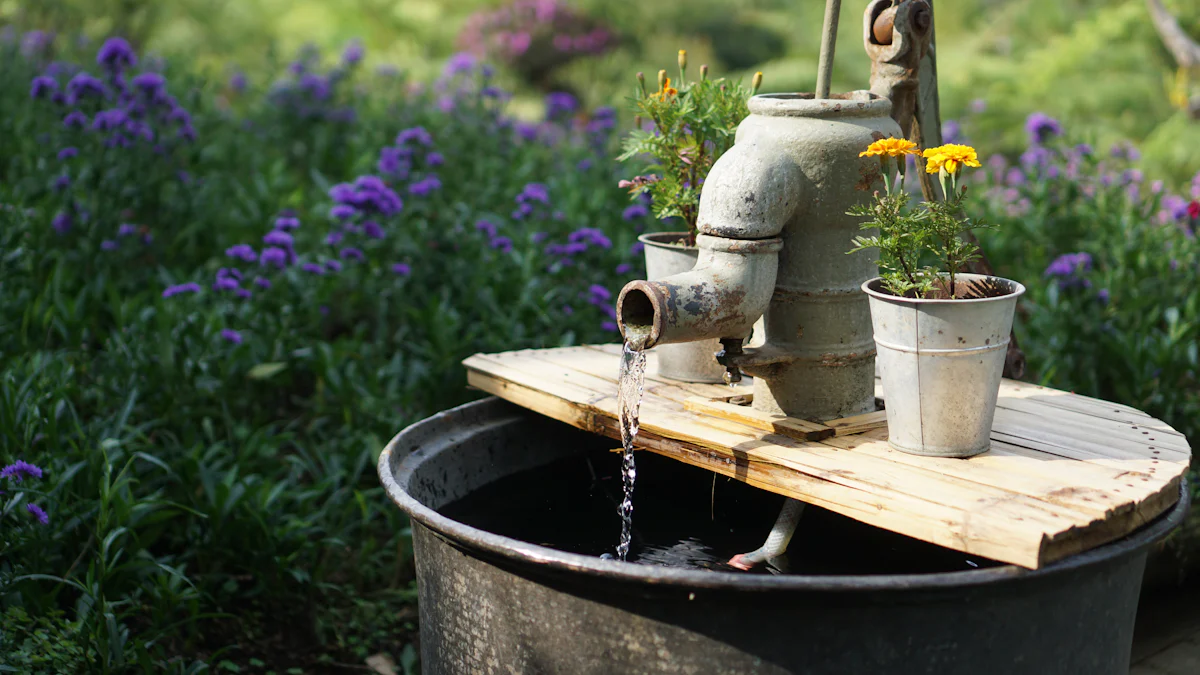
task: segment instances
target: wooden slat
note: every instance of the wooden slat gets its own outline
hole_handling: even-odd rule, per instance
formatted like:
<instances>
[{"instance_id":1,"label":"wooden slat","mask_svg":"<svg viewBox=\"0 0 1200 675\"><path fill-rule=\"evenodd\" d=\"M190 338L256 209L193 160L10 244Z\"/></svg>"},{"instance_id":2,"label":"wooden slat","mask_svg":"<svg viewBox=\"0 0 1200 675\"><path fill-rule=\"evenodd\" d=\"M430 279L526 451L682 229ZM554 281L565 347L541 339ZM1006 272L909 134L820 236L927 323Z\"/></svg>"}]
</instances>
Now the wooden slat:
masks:
<instances>
[{"instance_id":1,"label":"wooden slat","mask_svg":"<svg viewBox=\"0 0 1200 675\"><path fill-rule=\"evenodd\" d=\"M950 548L1034 568L1125 535L1165 511L1177 498L1178 483L1190 460L1190 449L1183 437L1160 421L1131 408L1023 383L1003 382L990 451L966 460L914 456L892 450L886 443L886 413L880 412L819 424L759 412L729 402L729 397L749 395L751 387L679 383L656 376L651 351L637 446L878 526ZM473 356L465 362L470 385L583 429L616 439L616 379L620 345L606 345Z\"/></svg>"},{"instance_id":2,"label":"wooden slat","mask_svg":"<svg viewBox=\"0 0 1200 675\"><path fill-rule=\"evenodd\" d=\"M684 407L688 410L738 422L759 429L801 440L816 441L833 436L836 432L827 426L781 415L776 415L745 406L710 400L704 397L689 397L684 402Z\"/></svg>"}]
</instances>

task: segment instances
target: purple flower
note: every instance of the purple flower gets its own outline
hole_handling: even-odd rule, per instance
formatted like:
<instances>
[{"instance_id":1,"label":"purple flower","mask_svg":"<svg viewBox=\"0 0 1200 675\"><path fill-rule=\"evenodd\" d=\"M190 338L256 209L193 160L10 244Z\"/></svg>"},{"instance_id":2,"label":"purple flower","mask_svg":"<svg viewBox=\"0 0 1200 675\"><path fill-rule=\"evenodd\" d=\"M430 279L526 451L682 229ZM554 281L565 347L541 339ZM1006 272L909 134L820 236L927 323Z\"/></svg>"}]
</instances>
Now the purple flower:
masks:
<instances>
[{"instance_id":1,"label":"purple flower","mask_svg":"<svg viewBox=\"0 0 1200 675\"><path fill-rule=\"evenodd\" d=\"M268 289L271 288L272 284L269 279L262 277L258 277L254 279L254 284L264 289Z\"/></svg>"},{"instance_id":2,"label":"purple flower","mask_svg":"<svg viewBox=\"0 0 1200 675\"><path fill-rule=\"evenodd\" d=\"M264 266L273 266L279 270L287 266L289 256L287 251L281 248L275 247L269 247L263 249L260 259L260 264Z\"/></svg>"},{"instance_id":3,"label":"purple flower","mask_svg":"<svg viewBox=\"0 0 1200 675\"><path fill-rule=\"evenodd\" d=\"M30 463L20 460L18 460L0 470L0 479L7 478L15 482L21 482L24 477L31 477L40 479L44 476L42 469Z\"/></svg>"},{"instance_id":4,"label":"purple flower","mask_svg":"<svg viewBox=\"0 0 1200 675\"><path fill-rule=\"evenodd\" d=\"M246 89L248 82L246 75L240 71L235 73L230 77L229 84L230 88L239 93L243 92Z\"/></svg>"},{"instance_id":5,"label":"purple flower","mask_svg":"<svg viewBox=\"0 0 1200 675\"><path fill-rule=\"evenodd\" d=\"M142 91L148 96L152 96L165 85L166 80L161 74L152 72L146 72L137 75L131 79L131 84Z\"/></svg>"},{"instance_id":6,"label":"purple flower","mask_svg":"<svg viewBox=\"0 0 1200 675\"><path fill-rule=\"evenodd\" d=\"M257 255L253 248L246 244L239 244L228 248L225 252L226 256L248 262L252 262L257 259Z\"/></svg>"},{"instance_id":7,"label":"purple flower","mask_svg":"<svg viewBox=\"0 0 1200 675\"><path fill-rule=\"evenodd\" d=\"M66 87L68 95L68 101L73 104L88 97L93 96L100 98L104 97L106 93L105 85L98 79L86 72L79 72L68 83Z\"/></svg>"},{"instance_id":8,"label":"purple flower","mask_svg":"<svg viewBox=\"0 0 1200 675\"><path fill-rule=\"evenodd\" d=\"M359 40L352 40L343 51L342 58L343 63L350 65L357 65L363 58L366 51Z\"/></svg>"},{"instance_id":9,"label":"purple flower","mask_svg":"<svg viewBox=\"0 0 1200 675\"><path fill-rule=\"evenodd\" d=\"M545 97L546 115L547 119L556 119L567 116L574 112L578 109L578 100L571 94L564 92L552 92Z\"/></svg>"},{"instance_id":10,"label":"purple flower","mask_svg":"<svg viewBox=\"0 0 1200 675\"><path fill-rule=\"evenodd\" d=\"M202 290L198 283L190 282L182 284L170 286L163 291L162 296L164 298L169 298L179 294L190 293L200 293Z\"/></svg>"},{"instance_id":11,"label":"purple flower","mask_svg":"<svg viewBox=\"0 0 1200 675\"><path fill-rule=\"evenodd\" d=\"M331 208L329 213L330 217L336 220L347 220L354 217L357 213L357 209L347 204L337 204Z\"/></svg>"},{"instance_id":12,"label":"purple flower","mask_svg":"<svg viewBox=\"0 0 1200 675\"><path fill-rule=\"evenodd\" d=\"M1131 143L1127 141L1122 141L1113 145L1110 151L1110 155L1114 158L1133 162L1139 160L1141 155L1137 148Z\"/></svg>"},{"instance_id":13,"label":"purple flower","mask_svg":"<svg viewBox=\"0 0 1200 675\"><path fill-rule=\"evenodd\" d=\"M406 146L409 141L414 141L423 146L432 146L433 142L433 136L421 126L401 130L395 140L396 145L401 146Z\"/></svg>"},{"instance_id":14,"label":"purple flower","mask_svg":"<svg viewBox=\"0 0 1200 675\"><path fill-rule=\"evenodd\" d=\"M1105 288L1101 289L1097 292L1097 299L1103 304L1108 304L1110 300L1110 293L1109 289Z\"/></svg>"},{"instance_id":15,"label":"purple flower","mask_svg":"<svg viewBox=\"0 0 1200 675\"><path fill-rule=\"evenodd\" d=\"M611 300L612 296L611 292L603 286L596 284L589 286L588 293L588 303L599 306L607 304Z\"/></svg>"},{"instance_id":16,"label":"purple flower","mask_svg":"<svg viewBox=\"0 0 1200 675\"><path fill-rule=\"evenodd\" d=\"M1091 285L1089 280L1083 278L1082 275L1090 271L1092 267L1092 256L1085 252L1061 254L1046 269L1044 275L1048 277L1058 277L1060 288L1088 287Z\"/></svg>"},{"instance_id":17,"label":"purple flower","mask_svg":"<svg viewBox=\"0 0 1200 675\"><path fill-rule=\"evenodd\" d=\"M1050 140L1055 137L1062 135L1063 129L1060 123L1056 120L1041 112L1034 112L1027 117L1025 129L1030 138L1031 144L1042 144Z\"/></svg>"},{"instance_id":18,"label":"purple flower","mask_svg":"<svg viewBox=\"0 0 1200 675\"><path fill-rule=\"evenodd\" d=\"M441 166L444 162L444 157L441 153L435 152L430 152L425 159L427 165L431 167Z\"/></svg>"},{"instance_id":19,"label":"purple flower","mask_svg":"<svg viewBox=\"0 0 1200 675\"><path fill-rule=\"evenodd\" d=\"M120 37L114 37L108 39L99 50L96 59L98 64L114 71L118 71L126 67L130 67L137 64L137 57L129 43Z\"/></svg>"},{"instance_id":20,"label":"purple flower","mask_svg":"<svg viewBox=\"0 0 1200 675\"><path fill-rule=\"evenodd\" d=\"M632 244L630 248L630 255L636 256L637 255L641 255L644 251L644 245L641 241L637 241Z\"/></svg>"},{"instance_id":21,"label":"purple flower","mask_svg":"<svg viewBox=\"0 0 1200 675\"><path fill-rule=\"evenodd\" d=\"M288 248L292 247L294 242L293 237L289 234L281 230L273 230L263 237L263 243L272 246L278 246Z\"/></svg>"},{"instance_id":22,"label":"purple flower","mask_svg":"<svg viewBox=\"0 0 1200 675\"><path fill-rule=\"evenodd\" d=\"M541 183L530 183L525 185L522 191L516 198L518 202L522 203L528 201L538 201L545 204L549 204L549 194L546 185Z\"/></svg>"},{"instance_id":23,"label":"purple flower","mask_svg":"<svg viewBox=\"0 0 1200 675\"><path fill-rule=\"evenodd\" d=\"M945 120L942 125L942 139L943 143L959 143L962 138L961 131L961 126L956 120Z\"/></svg>"},{"instance_id":24,"label":"purple flower","mask_svg":"<svg viewBox=\"0 0 1200 675\"><path fill-rule=\"evenodd\" d=\"M533 210L533 206L528 203L522 203L511 214L512 218L516 220L520 220L532 214Z\"/></svg>"},{"instance_id":25,"label":"purple flower","mask_svg":"<svg viewBox=\"0 0 1200 675\"><path fill-rule=\"evenodd\" d=\"M26 509L41 525L48 525L49 519L47 512L35 503L27 503Z\"/></svg>"},{"instance_id":26,"label":"purple flower","mask_svg":"<svg viewBox=\"0 0 1200 675\"><path fill-rule=\"evenodd\" d=\"M577 242L582 242L598 246L605 249L612 248L612 242L600 229L583 227L570 234L567 241L574 243Z\"/></svg>"},{"instance_id":27,"label":"purple flower","mask_svg":"<svg viewBox=\"0 0 1200 675\"><path fill-rule=\"evenodd\" d=\"M508 253L512 251L513 247L513 241L508 237L501 236L499 237L495 237L491 239L490 244L491 248L499 250L503 253Z\"/></svg>"},{"instance_id":28,"label":"purple flower","mask_svg":"<svg viewBox=\"0 0 1200 675\"><path fill-rule=\"evenodd\" d=\"M318 275L324 275L325 271L324 267L319 264L310 262L302 265L302 270L306 272Z\"/></svg>"},{"instance_id":29,"label":"purple flower","mask_svg":"<svg viewBox=\"0 0 1200 675\"><path fill-rule=\"evenodd\" d=\"M497 226L489 221L485 220L480 220L475 223L475 229L488 235L489 238L494 237L497 232Z\"/></svg>"},{"instance_id":30,"label":"purple flower","mask_svg":"<svg viewBox=\"0 0 1200 675\"><path fill-rule=\"evenodd\" d=\"M274 225L275 229L283 231L299 229L300 223L299 219L293 216L284 215L277 218Z\"/></svg>"},{"instance_id":31,"label":"purple flower","mask_svg":"<svg viewBox=\"0 0 1200 675\"><path fill-rule=\"evenodd\" d=\"M411 151L405 148L399 148L391 146L383 147L380 153L380 157L377 163L377 167L380 173L395 176L402 179L407 178L411 165L409 161Z\"/></svg>"},{"instance_id":32,"label":"purple flower","mask_svg":"<svg viewBox=\"0 0 1200 675\"><path fill-rule=\"evenodd\" d=\"M119 246L117 242L113 240L103 240L100 245L101 250L109 251L116 250Z\"/></svg>"},{"instance_id":33,"label":"purple flower","mask_svg":"<svg viewBox=\"0 0 1200 675\"><path fill-rule=\"evenodd\" d=\"M69 175L64 174L57 177L54 182L53 187L55 190L60 192L65 190L70 185L71 181Z\"/></svg>"},{"instance_id":34,"label":"purple flower","mask_svg":"<svg viewBox=\"0 0 1200 675\"><path fill-rule=\"evenodd\" d=\"M385 232L381 226L375 221L367 221L363 223L363 232L368 238L377 239L381 239L385 238Z\"/></svg>"},{"instance_id":35,"label":"purple flower","mask_svg":"<svg viewBox=\"0 0 1200 675\"><path fill-rule=\"evenodd\" d=\"M117 236L122 238L136 234L137 229L135 225L129 224L123 224L118 227Z\"/></svg>"},{"instance_id":36,"label":"purple flower","mask_svg":"<svg viewBox=\"0 0 1200 675\"><path fill-rule=\"evenodd\" d=\"M336 260L330 259L325 262L325 266L328 270L336 272L341 271L343 268L342 264Z\"/></svg>"},{"instance_id":37,"label":"purple flower","mask_svg":"<svg viewBox=\"0 0 1200 675\"><path fill-rule=\"evenodd\" d=\"M591 168L593 163L591 159L582 159L577 164L577 171L586 171Z\"/></svg>"},{"instance_id":38,"label":"purple flower","mask_svg":"<svg viewBox=\"0 0 1200 675\"><path fill-rule=\"evenodd\" d=\"M58 82L54 78L43 75L40 75L33 78L31 83L30 96L34 99L44 98L57 92L59 87Z\"/></svg>"},{"instance_id":39,"label":"purple flower","mask_svg":"<svg viewBox=\"0 0 1200 675\"><path fill-rule=\"evenodd\" d=\"M223 339L235 345L242 344L243 340L243 336L237 331L226 328L221 330L220 334Z\"/></svg>"},{"instance_id":40,"label":"purple flower","mask_svg":"<svg viewBox=\"0 0 1200 675\"><path fill-rule=\"evenodd\" d=\"M324 240L327 245L331 246L335 246L343 240L344 236L341 232L333 231L328 234Z\"/></svg>"},{"instance_id":41,"label":"purple flower","mask_svg":"<svg viewBox=\"0 0 1200 675\"><path fill-rule=\"evenodd\" d=\"M649 216L649 209L643 204L634 204L624 209L622 216L623 220L628 221L632 221Z\"/></svg>"},{"instance_id":42,"label":"purple flower","mask_svg":"<svg viewBox=\"0 0 1200 675\"><path fill-rule=\"evenodd\" d=\"M358 261L363 261L365 258L363 251L354 247L345 247L339 253L339 257L346 259L352 259Z\"/></svg>"},{"instance_id":43,"label":"purple flower","mask_svg":"<svg viewBox=\"0 0 1200 675\"><path fill-rule=\"evenodd\" d=\"M474 56L467 52L461 52L455 54L448 59L444 68L444 76L449 77L453 77L454 75L470 73L475 66L476 60Z\"/></svg>"},{"instance_id":44,"label":"purple flower","mask_svg":"<svg viewBox=\"0 0 1200 675\"><path fill-rule=\"evenodd\" d=\"M58 234L63 235L71 229L73 222L71 216L65 212L60 212L52 219L52 227Z\"/></svg>"},{"instance_id":45,"label":"purple flower","mask_svg":"<svg viewBox=\"0 0 1200 675\"><path fill-rule=\"evenodd\" d=\"M565 304L561 308L561 312L566 316L571 316L574 312L573 308L569 305Z\"/></svg>"},{"instance_id":46,"label":"purple flower","mask_svg":"<svg viewBox=\"0 0 1200 675\"><path fill-rule=\"evenodd\" d=\"M624 275L630 273L632 270L632 265L628 263L620 263L615 269L615 273L619 275Z\"/></svg>"},{"instance_id":47,"label":"purple flower","mask_svg":"<svg viewBox=\"0 0 1200 675\"><path fill-rule=\"evenodd\" d=\"M601 323L601 329L607 331L611 332L615 332L619 330L618 324L613 321L607 320L602 322Z\"/></svg>"},{"instance_id":48,"label":"purple flower","mask_svg":"<svg viewBox=\"0 0 1200 675\"><path fill-rule=\"evenodd\" d=\"M88 125L88 116L79 111L72 111L65 116L63 120L64 127L81 129Z\"/></svg>"},{"instance_id":49,"label":"purple flower","mask_svg":"<svg viewBox=\"0 0 1200 675\"><path fill-rule=\"evenodd\" d=\"M96 113L92 125L92 129L98 131L108 131L122 126L128 119L127 113L124 109L118 108L113 108Z\"/></svg>"},{"instance_id":50,"label":"purple flower","mask_svg":"<svg viewBox=\"0 0 1200 675\"><path fill-rule=\"evenodd\" d=\"M397 263L392 265L391 269L393 273L399 276L406 277L411 274L411 266L405 263Z\"/></svg>"},{"instance_id":51,"label":"purple flower","mask_svg":"<svg viewBox=\"0 0 1200 675\"><path fill-rule=\"evenodd\" d=\"M409 194L420 197L427 196L434 191L439 190L442 186L440 179L434 175L430 175L423 179L414 183L409 186Z\"/></svg>"},{"instance_id":52,"label":"purple flower","mask_svg":"<svg viewBox=\"0 0 1200 675\"><path fill-rule=\"evenodd\" d=\"M218 271L216 279L212 287L213 291L235 291L239 289L240 285L238 279L228 274L228 272L224 267Z\"/></svg>"}]
</instances>

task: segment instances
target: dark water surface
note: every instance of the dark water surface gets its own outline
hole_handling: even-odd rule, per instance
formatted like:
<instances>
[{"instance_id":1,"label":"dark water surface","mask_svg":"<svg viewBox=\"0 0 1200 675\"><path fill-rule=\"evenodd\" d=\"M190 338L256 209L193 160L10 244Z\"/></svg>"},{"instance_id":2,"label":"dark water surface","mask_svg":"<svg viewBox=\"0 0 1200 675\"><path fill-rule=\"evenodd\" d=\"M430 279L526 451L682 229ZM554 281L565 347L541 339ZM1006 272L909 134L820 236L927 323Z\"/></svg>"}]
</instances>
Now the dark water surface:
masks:
<instances>
[{"instance_id":1,"label":"dark water surface","mask_svg":"<svg viewBox=\"0 0 1200 675\"><path fill-rule=\"evenodd\" d=\"M735 554L748 552L761 546L781 508L785 498L724 477L715 474L652 453L639 451L636 508L629 562L660 566L737 571L725 564ZM496 481L469 496L438 510L444 515L474 527L509 537L569 552L595 556L614 553L622 531L618 507L622 499L621 453L587 452ZM999 564L866 525L809 504L789 548L786 573L811 575L928 573L966 570ZM782 573L762 565L752 573Z\"/></svg>"}]
</instances>

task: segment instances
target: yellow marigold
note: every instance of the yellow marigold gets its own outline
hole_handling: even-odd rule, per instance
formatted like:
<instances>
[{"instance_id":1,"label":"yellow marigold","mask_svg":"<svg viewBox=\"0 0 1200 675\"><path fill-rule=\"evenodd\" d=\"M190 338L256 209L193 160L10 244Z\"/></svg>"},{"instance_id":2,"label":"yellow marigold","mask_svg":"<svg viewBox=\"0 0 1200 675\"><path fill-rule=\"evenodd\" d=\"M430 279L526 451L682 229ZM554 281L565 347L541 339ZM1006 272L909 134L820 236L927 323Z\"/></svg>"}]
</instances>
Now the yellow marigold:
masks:
<instances>
[{"instance_id":1,"label":"yellow marigold","mask_svg":"<svg viewBox=\"0 0 1200 675\"><path fill-rule=\"evenodd\" d=\"M886 138L875 141L869 145L866 151L860 153L859 157L868 156L878 156L901 157L910 154L917 154L916 145L914 142L904 139L892 138Z\"/></svg>"},{"instance_id":2,"label":"yellow marigold","mask_svg":"<svg viewBox=\"0 0 1200 675\"><path fill-rule=\"evenodd\" d=\"M962 166L973 167L981 167L975 149L969 146L956 144L946 144L938 147L926 149L923 153L923 157L927 160L926 165L926 173L938 173L944 168L948 174L956 174Z\"/></svg>"}]
</instances>

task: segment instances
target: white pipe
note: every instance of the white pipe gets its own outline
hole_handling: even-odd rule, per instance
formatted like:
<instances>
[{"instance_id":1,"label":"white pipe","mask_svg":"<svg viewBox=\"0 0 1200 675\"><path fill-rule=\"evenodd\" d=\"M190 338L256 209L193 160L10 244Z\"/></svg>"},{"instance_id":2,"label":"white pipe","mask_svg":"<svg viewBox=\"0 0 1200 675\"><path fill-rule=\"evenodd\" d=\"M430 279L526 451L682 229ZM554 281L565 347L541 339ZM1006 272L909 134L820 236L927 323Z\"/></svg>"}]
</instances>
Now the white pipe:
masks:
<instances>
[{"instance_id":1,"label":"white pipe","mask_svg":"<svg viewBox=\"0 0 1200 675\"><path fill-rule=\"evenodd\" d=\"M727 564L739 569L748 570L757 565L772 558L776 558L785 553L804 511L805 503L794 499L788 499L782 509L775 524L762 547L751 552L735 555Z\"/></svg>"}]
</instances>

